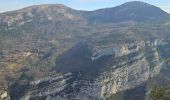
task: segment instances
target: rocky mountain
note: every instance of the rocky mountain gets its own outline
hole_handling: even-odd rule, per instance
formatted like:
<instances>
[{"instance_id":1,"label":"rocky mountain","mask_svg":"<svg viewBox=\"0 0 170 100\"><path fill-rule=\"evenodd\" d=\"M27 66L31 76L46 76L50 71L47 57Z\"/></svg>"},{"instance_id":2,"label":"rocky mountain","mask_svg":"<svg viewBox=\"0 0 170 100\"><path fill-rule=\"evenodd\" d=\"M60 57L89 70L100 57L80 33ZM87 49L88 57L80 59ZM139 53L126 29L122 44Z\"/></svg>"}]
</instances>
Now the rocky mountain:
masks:
<instances>
[{"instance_id":1,"label":"rocky mountain","mask_svg":"<svg viewBox=\"0 0 170 100\"><path fill-rule=\"evenodd\" d=\"M134 1L132 2L128 2L119 6L111 8L101 9L100 9L92 12L91 11L89 15L86 16L90 17L88 18L95 21L110 22L115 22L132 21L151 21L155 20L156 22L156 19L161 20L166 19L169 15L165 12L163 11L159 8L149 4L142 2L138 1Z\"/></svg>"},{"instance_id":2,"label":"rocky mountain","mask_svg":"<svg viewBox=\"0 0 170 100\"><path fill-rule=\"evenodd\" d=\"M169 38L170 28L170 15L163 11L159 8L143 2L137 1L133 1L111 8L106 8L93 11L82 11L73 9L60 4L47 4L28 7L15 11L8 12L0 14L0 93L1 99L10 100L62 100L135 100L150 100L149 93L153 86L162 86L169 87L169 59L169 47L170 43Z\"/></svg>"}]
</instances>

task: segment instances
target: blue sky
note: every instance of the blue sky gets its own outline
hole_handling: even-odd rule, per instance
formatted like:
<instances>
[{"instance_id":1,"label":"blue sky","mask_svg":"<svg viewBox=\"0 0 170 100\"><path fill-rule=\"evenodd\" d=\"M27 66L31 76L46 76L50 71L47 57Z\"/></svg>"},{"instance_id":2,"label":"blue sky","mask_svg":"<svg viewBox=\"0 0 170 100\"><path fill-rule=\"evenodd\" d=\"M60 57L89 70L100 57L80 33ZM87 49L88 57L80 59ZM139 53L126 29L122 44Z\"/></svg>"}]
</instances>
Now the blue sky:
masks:
<instances>
[{"instance_id":1,"label":"blue sky","mask_svg":"<svg viewBox=\"0 0 170 100\"><path fill-rule=\"evenodd\" d=\"M0 0L0 12L4 12L18 9L28 6L42 4L53 4L57 3L58 4L63 4L72 8L80 10L93 10L101 8L112 7L116 6L129 1L133 1L131 0ZM140 0L157 6L158 6L164 9L165 10L170 12L170 0Z\"/></svg>"}]
</instances>

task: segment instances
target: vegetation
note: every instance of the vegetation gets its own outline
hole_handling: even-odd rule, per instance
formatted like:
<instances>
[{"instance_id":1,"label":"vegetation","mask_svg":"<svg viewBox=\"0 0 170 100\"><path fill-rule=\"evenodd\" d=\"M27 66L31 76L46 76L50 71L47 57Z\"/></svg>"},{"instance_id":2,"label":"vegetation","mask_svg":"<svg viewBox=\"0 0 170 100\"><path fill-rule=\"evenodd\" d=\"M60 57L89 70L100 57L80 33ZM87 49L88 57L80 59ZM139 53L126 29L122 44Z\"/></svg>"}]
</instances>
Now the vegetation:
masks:
<instances>
[{"instance_id":1,"label":"vegetation","mask_svg":"<svg viewBox=\"0 0 170 100\"><path fill-rule=\"evenodd\" d=\"M170 100L170 89L161 87L156 87L152 88L152 89L150 93L151 100Z\"/></svg>"},{"instance_id":2,"label":"vegetation","mask_svg":"<svg viewBox=\"0 0 170 100\"><path fill-rule=\"evenodd\" d=\"M91 52L87 45L83 43L78 45L75 45L81 42L86 41L92 48L94 47L99 48L104 47L115 46L119 47L123 44L136 41L136 40L143 41L148 41L152 39L160 38L164 38L169 36L170 31L169 29L170 25L166 22L170 22L168 14L158 8L141 3L134 2L131 4L129 3L113 8L97 10L92 12L74 10L67 7L62 7L55 5L41 6L34 6L27 9L27 8L16 11L0 14L0 87L3 87L3 83L4 85L10 91L12 99L19 98L21 93L26 90L28 85L30 81L49 75L52 71L63 72L63 73L70 72L82 72L83 78L88 80L93 79L102 71L110 70L110 66L116 65L116 68L122 67L119 62L128 62L128 66L133 63L137 59L133 59L141 53L137 52L121 57L115 59L114 56L104 57L103 58L93 62L90 60ZM150 66L154 66L153 62L154 58L153 52L151 48L147 48L146 53ZM165 56L168 55L163 52ZM155 95L155 91L154 93L151 95Z\"/></svg>"}]
</instances>

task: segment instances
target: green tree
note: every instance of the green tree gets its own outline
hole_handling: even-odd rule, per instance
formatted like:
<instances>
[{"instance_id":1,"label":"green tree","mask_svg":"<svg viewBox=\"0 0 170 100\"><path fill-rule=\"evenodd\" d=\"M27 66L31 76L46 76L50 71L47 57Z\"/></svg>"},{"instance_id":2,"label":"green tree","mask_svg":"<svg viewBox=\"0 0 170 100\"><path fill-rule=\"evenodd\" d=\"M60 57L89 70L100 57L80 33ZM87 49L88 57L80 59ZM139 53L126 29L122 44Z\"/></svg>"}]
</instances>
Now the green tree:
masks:
<instances>
[{"instance_id":1,"label":"green tree","mask_svg":"<svg viewBox=\"0 0 170 100\"><path fill-rule=\"evenodd\" d=\"M170 89L165 88L161 87L156 87L152 88L152 89L150 93L151 100L170 100Z\"/></svg>"}]
</instances>

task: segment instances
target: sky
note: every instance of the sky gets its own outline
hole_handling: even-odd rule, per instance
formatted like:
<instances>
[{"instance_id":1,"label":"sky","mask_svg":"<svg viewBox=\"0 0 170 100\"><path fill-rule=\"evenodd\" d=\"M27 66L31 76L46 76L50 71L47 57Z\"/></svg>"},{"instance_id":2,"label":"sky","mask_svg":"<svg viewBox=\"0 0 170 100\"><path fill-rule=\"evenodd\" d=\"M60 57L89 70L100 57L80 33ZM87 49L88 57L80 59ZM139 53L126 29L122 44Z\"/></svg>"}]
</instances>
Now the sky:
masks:
<instances>
[{"instance_id":1,"label":"sky","mask_svg":"<svg viewBox=\"0 0 170 100\"><path fill-rule=\"evenodd\" d=\"M0 13L14 10L21 9L21 8L33 5L46 4L63 4L69 7L79 10L87 10L89 11L103 8L112 7L122 4L126 2L132 1L134 0L0 0ZM141 1L149 3L159 7L166 11L170 13L170 0L139 0Z\"/></svg>"}]
</instances>

